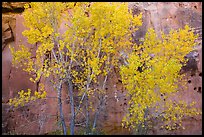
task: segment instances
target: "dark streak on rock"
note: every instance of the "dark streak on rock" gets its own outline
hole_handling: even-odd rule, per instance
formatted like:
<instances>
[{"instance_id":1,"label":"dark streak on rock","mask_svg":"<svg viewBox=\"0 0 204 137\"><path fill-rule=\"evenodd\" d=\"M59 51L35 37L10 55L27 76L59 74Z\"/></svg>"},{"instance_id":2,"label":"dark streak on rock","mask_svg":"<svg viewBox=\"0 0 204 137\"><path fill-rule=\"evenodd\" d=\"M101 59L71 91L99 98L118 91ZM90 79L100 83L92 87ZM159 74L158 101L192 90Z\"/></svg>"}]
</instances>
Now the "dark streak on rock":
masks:
<instances>
[{"instance_id":1,"label":"dark streak on rock","mask_svg":"<svg viewBox=\"0 0 204 137\"><path fill-rule=\"evenodd\" d=\"M11 77L12 67L11 68L9 72L8 81L9 81Z\"/></svg>"},{"instance_id":2,"label":"dark streak on rock","mask_svg":"<svg viewBox=\"0 0 204 137\"><path fill-rule=\"evenodd\" d=\"M197 92L200 93L201 93L201 87L199 87Z\"/></svg>"},{"instance_id":3,"label":"dark streak on rock","mask_svg":"<svg viewBox=\"0 0 204 137\"><path fill-rule=\"evenodd\" d=\"M199 76L202 77L202 73L203 72L199 73Z\"/></svg>"},{"instance_id":4,"label":"dark streak on rock","mask_svg":"<svg viewBox=\"0 0 204 137\"><path fill-rule=\"evenodd\" d=\"M13 31L8 21L8 25L9 29L8 27L4 32L11 31L11 37L6 39L3 39L2 46L3 44L2 48L2 52L3 51L8 43L14 41L15 40L14 37Z\"/></svg>"},{"instance_id":5,"label":"dark streak on rock","mask_svg":"<svg viewBox=\"0 0 204 137\"><path fill-rule=\"evenodd\" d=\"M118 82L122 83L122 80L118 79Z\"/></svg>"}]
</instances>

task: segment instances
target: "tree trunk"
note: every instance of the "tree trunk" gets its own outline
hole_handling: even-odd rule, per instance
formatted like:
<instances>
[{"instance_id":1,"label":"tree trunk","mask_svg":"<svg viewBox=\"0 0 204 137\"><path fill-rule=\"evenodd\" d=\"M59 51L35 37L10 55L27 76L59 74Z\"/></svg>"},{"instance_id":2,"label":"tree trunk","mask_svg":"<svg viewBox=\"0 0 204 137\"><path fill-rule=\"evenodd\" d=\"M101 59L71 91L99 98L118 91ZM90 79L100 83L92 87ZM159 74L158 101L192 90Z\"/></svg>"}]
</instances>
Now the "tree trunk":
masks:
<instances>
[{"instance_id":1,"label":"tree trunk","mask_svg":"<svg viewBox=\"0 0 204 137\"><path fill-rule=\"evenodd\" d=\"M102 97L99 101L98 109L95 115L92 129L93 131L96 127L96 125L99 114L101 110L101 108L103 104L103 99Z\"/></svg>"},{"instance_id":2,"label":"tree trunk","mask_svg":"<svg viewBox=\"0 0 204 137\"><path fill-rule=\"evenodd\" d=\"M92 129L94 130L96 127L96 123L100 112L100 108L98 108L98 110L95 115L94 121Z\"/></svg>"},{"instance_id":3,"label":"tree trunk","mask_svg":"<svg viewBox=\"0 0 204 137\"><path fill-rule=\"evenodd\" d=\"M92 130L94 130L96 128L97 119L98 119L99 113L100 113L101 109L103 107L102 105L103 105L103 101L104 101L105 97L103 94L101 98L99 96L100 100L99 100L98 111L96 113L94 118L94 123L93 124ZM108 74L105 76L104 82L103 82L102 90L105 90L105 85L106 85L107 79L108 78ZM109 73L109 72L108 72Z\"/></svg>"},{"instance_id":4,"label":"tree trunk","mask_svg":"<svg viewBox=\"0 0 204 137\"><path fill-rule=\"evenodd\" d=\"M74 135L74 131L75 121L75 115L74 104L74 100L73 95L74 97L73 92L73 85L71 79L68 79L68 86L70 101L71 114L70 127L70 134L73 135Z\"/></svg>"},{"instance_id":5,"label":"tree trunk","mask_svg":"<svg viewBox=\"0 0 204 137\"><path fill-rule=\"evenodd\" d=\"M86 101L86 134L90 133L89 132L89 111L88 108L89 110L88 105L89 102L88 101L88 97L87 93L85 97Z\"/></svg>"},{"instance_id":6,"label":"tree trunk","mask_svg":"<svg viewBox=\"0 0 204 137\"><path fill-rule=\"evenodd\" d=\"M58 88L58 102L60 115L60 119L62 124L63 132L63 133L65 136L67 132L66 127L66 126L63 113L62 106L61 93L62 89L61 91L62 87L62 85L61 82Z\"/></svg>"}]
</instances>

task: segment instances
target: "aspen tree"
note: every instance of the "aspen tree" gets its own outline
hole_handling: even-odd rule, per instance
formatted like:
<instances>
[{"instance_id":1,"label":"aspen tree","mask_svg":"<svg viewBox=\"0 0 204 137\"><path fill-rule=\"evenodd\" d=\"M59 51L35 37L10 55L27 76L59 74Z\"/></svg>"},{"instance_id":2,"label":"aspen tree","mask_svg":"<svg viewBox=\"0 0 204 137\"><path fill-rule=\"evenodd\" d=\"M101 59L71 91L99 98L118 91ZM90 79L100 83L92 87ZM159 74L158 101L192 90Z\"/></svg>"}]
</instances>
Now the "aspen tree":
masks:
<instances>
[{"instance_id":1,"label":"aspen tree","mask_svg":"<svg viewBox=\"0 0 204 137\"><path fill-rule=\"evenodd\" d=\"M128 64L120 67L120 73L122 78L122 82L126 88L128 92L128 97L130 98L128 110L128 114L124 117L122 125L127 128L135 128L138 130L139 125L145 126L146 121L150 120L153 118L158 118L164 120L165 128L169 130L175 129L174 127L175 123L178 123L179 127L182 127L182 118L186 116L194 116L201 113L199 110L191 106L191 107L184 101L175 101L170 98L179 91L178 86L180 81L185 87L185 84L182 79L184 75L180 75L180 71L182 66L181 62L185 65L187 61L183 57L193 50L193 47L197 44L195 41L198 35L194 35L193 30L187 24L183 29L175 30L171 30L168 35L161 32L161 38L158 37L153 29L149 29L146 34L144 39L140 45L136 45L133 52L129 54L129 58L127 60ZM153 113L146 113L146 111L150 111Z\"/></svg>"},{"instance_id":2,"label":"aspen tree","mask_svg":"<svg viewBox=\"0 0 204 137\"><path fill-rule=\"evenodd\" d=\"M52 83L58 94L58 103L61 121L63 130L63 134L67 134L65 121L62 106L61 93L63 84L67 84L68 89L67 89L70 101L70 111L71 115L70 122L70 135L74 134L75 119L81 107L85 107L86 111L86 128L88 128L90 120L89 115L91 104L89 97L95 92L92 85L98 82L100 76L104 76L104 81L101 89L98 93L103 95L107 78L113 67L117 67L118 63L118 56L121 51L125 51L133 45L131 38L131 34L137 30L142 23L141 19L142 15L134 16L128 8L128 3L100 2L93 3L85 2L64 3L58 2L38 2L36 3L32 2L32 3L25 5L25 9L23 16L25 20L24 24L28 29L23 32L23 36L27 37L28 43L32 44L37 47L34 51L26 47L26 45L21 45L17 50L10 46L13 57L13 65L23 67L23 70L31 74L35 74L35 77L31 77L30 80L35 83L39 81L42 77L52 79ZM74 87L76 87L81 97L79 105L77 106L74 99ZM62 34L58 32L62 21L66 22L66 31ZM96 128L96 121L100 110L97 111L93 128ZM82 106L84 101L86 106ZM12 99L10 103L12 105ZM32 58L34 56L37 58ZM45 93L41 95L44 96Z\"/></svg>"}]
</instances>

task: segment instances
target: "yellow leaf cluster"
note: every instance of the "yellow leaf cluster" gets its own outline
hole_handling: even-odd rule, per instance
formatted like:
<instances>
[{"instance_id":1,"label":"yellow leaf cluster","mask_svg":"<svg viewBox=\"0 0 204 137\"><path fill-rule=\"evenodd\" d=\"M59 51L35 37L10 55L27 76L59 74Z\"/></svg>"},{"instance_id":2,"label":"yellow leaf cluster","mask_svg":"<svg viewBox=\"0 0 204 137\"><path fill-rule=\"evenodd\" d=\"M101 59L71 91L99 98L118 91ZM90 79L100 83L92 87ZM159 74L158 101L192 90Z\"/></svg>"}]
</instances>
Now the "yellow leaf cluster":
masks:
<instances>
[{"instance_id":1,"label":"yellow leaf cluster","mask_svg":"<svg viewBox=\"0 0 204 137\"><path fill-rule=\"evenodd\" d=\"M181 100L177 102L169 100L170 101L165 102L164 107L165 107L163 115L160 118L164 121L164 125L166 125L165 129L166 128L168 130L173 130L181 128L185 129L184 128L182 124L182 119L186 117L191 117L195 116L202 113L201 112L199 109L198 109L194 107L195 103L195 102L190 103L190 105L189 105L184 101Z\"/></svg>"},{"instance_id":2,"label":"yellow leaf cluster","mask_svg":"<svg viewBox=\"0 0 204 137\"><path fill-rule=\"evenodd\" d=\"M120 67L120 72L122 79L122 81L128 92L128 96L130 97L129 106L130 104L129 112L124 121L123 125L129 126L135 128L139 124L144 123L145 119L144 111L155 107L157 103L163 101L163 97L161 97L161 94L166 94L166 96L178 91L178 81L182 79L182 75L179 74L182 66L181 62L185 64L184 56L190 52L196 44L195 39L196 41L197 36L193 34L193 30L189 26L185 26L184 29L175 30L171 30L169 34L160 33L162 34L161 38L158 37L153 29L149 29L146 34L143 42L139 45L134 45L134 52L130 53L128 60L128 65L124 65ZM188 109L185 107L169 107L170 111L165 111L165 118L172 118L169 120L177 120L179 117L175 117L176 113L182 118L185 114L184 109ZM195 112L188 110L194 114ZM173 108L175 113L173 115ZM169 126L168 129L172 129Z\"/></svg>"},{"instance_id":3,"label":"yellow leaf cluster","mask_svg":"<svg viewBox=\"0 0 204 137\"><path fill-rule=\"evenodd\" d=\"M18 97L12 98L14 99L9 99L9 103L8 104L12 106L17 107L20 105L20 106L24 106L25 104L31 102L29 101L34 101L38 99L42 99L47 97L46 96L47 93L44 89L44 85L42 84L40 84L40 90L39 92L35 91L33 96L31 96L31 89L28 89L26 93L24 90L19 91L18 93Z\"/></svg>"}]
</instances>

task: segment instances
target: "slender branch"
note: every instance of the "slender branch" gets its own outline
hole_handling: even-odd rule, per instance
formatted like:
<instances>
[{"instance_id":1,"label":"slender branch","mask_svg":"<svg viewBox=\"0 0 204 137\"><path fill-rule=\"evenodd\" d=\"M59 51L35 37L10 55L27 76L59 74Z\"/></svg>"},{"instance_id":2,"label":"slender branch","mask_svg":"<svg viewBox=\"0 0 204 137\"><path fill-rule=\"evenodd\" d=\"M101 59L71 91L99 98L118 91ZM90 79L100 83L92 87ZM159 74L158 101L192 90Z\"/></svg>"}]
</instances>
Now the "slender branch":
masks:
<instances>
[{"instance_id":1,"label":"slender branch","mask_svg":"<svg viewBox=\"0 0 204 137\"><path fill-rule=\"evenodd\" d=\"M89 103L88 105L89 101L88 103L88 97L86 93L86 106L85 104L86 108L86 131L88 134L89 130L88 132L89 128L89 107L88 109Z\"/></svg>"},{"instance_id":2,"label":"slender branch","mask_svg":"<svg viewBox=\"0 0 204 137\"><path fill-rule=\"evenodd\" d=\"M106 99L107 102L106 97L107 96L102 95L101 99L100 100L100 96L99 94L99 99L100 101L98 106L98 110L95 115L94 121L92 129L95 129L96 125L96 122L98 118L100 112L103 107L103 103L104 103ZM105 85L107 81L108 76L110 72L110 71L111 70L113 66L111 64L110 69L109 71L108 69L107 72L107 76L106 74L105 78L103 82L102 89L103 91L105 89ZM108 61L110 61L110 56L108 56Z\"/></svg>"},{"instance_id":3,"label":"slender branch","mask_svg":"<svg viewBox=\"0 0 204 137\"><path fill-rule=\"evenodd\" d=\"M52 52L56 61L57 61L58 64L59 62L54 51L54 49L52 49Z\"/></svg>"},{"instance_id":4,"label":"slender branch","mask_svg":"<svg viewBox=\"0 0 204 137\"><path fill-rule=\"evenodd\" d=\"M74 135L74 128L75 122L74 124L75 120L75 115L74 104L73 91L73 87L71 79L69 77L68 82L68 87L70 99L70 103L71 107L70 106L71 111L71 115L70 126L70 134L73 135Z\"/></svg>"},{"instance_id":5,"label":"slender branch","mask_svg":"<svg viewBox=\"0 0 204 137\"><path fill-rule=\"evenodd\" d=\"M81 99L78 107L77 108L75 115L76 116L80 110L81 105L84 98L86 94L86 93L85 91Z\"/></svg>"},{"instance_id":6,"label":"slender branch","mask_svg":"<svg viewBox=\"0 0 204 137\"><path fill-rule=\"evenodd\" d=\"M60 118L62 123L63 132L65 136L67 134L66 125L64 118L62 107L61 95L62 85L62 81L60 81L58 89L58 102L60 114Z\"/></svg>"},{"instance_id":7,"label":"slender branch","mask_svg":"<svg viewBox=\"0 0 204 137\"><path fill-rule=\"evenodd\" d=\"M102 41L100 37L99 42L99 47L97 57L98 59L101 51L102 45Z\"/></svg>"}]
</instances>

